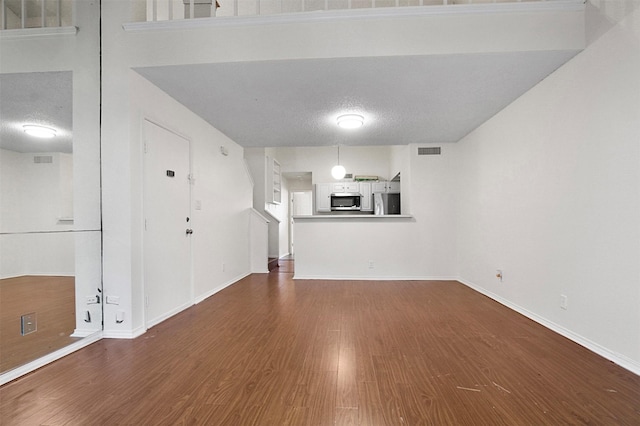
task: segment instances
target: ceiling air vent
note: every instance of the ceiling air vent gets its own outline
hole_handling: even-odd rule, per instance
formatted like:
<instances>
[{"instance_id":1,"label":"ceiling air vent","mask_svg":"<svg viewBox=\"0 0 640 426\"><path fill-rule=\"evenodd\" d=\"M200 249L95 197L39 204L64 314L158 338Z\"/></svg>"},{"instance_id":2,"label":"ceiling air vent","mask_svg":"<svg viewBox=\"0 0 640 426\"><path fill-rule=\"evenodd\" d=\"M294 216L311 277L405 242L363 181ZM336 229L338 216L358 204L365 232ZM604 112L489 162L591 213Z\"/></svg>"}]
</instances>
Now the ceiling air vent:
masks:
<instances>
[{"instance_id":1,"label":"ceiling air vent","mask_svg":"<svg viewBox=\"0 0 640 426\"><path fill-rule=\"evenodd\" d=\"M418 155L440 155L441 153L441 147L418 147Z\"/></svg>"},{"instance_id":2,"label":"ceiling air vent","mask_svg":"<svg viewBox=\"0 0 640 426\"><path fill-rule=\"evenodd\" d=\"M41 163L53 163L53 157L49 155L45 155L41 156L34 156L34 163L40 164Z\"/></svg>"}]
</instances>

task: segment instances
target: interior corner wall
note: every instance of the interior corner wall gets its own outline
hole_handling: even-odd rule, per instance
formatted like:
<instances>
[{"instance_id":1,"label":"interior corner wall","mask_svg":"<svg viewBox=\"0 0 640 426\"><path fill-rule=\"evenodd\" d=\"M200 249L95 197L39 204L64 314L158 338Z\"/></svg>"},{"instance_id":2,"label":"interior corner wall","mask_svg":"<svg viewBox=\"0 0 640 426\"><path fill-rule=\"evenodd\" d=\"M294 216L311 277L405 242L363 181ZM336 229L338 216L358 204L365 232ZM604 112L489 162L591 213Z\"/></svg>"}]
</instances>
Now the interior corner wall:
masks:
<instances>
[{"instance_id":1,"label":"interior corner wall","mask_svg":"<svg viewBox=\"0 0 640 426\"><path fill-rule=\"evenodd\" d=\"M456 231L456 176L457 144L412 144L407 147L406 156L408 165L404 166L401 175L401 199L402 209L410 209L402 212L414 215L416 228L410 241L413 246L412 250L419 254L424 276L431 277L457 277ZM432 155L418 156L417 147L432 147L437 146L441 148L441 155Z\"/></svg>"},{"instance_id":2,"label":"interior corner wall","mask_svg":"<svg viewBox=\"0 0 640 426\"><path fill-rule=\"evenodd\" d=\"M459 273L462 281L640 375L640 187L640 8L600 37L582 52L486 123L458 143L458 239ZM561 295L567 296L567 309L560 308ZM496 279L496 269L503 269L503 281Z\"/></svg>"}]
</instances>

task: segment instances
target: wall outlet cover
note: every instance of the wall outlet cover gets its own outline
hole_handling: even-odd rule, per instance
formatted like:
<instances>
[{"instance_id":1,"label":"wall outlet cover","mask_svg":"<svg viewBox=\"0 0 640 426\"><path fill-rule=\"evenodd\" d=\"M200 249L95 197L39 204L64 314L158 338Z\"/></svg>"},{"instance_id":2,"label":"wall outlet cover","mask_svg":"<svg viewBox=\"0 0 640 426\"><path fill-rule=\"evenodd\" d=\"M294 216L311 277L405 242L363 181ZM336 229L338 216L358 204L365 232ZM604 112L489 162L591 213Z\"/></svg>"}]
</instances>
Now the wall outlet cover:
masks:
<instances>
[{"instance_id":1,"label":"wall outlet cover","mask_svg":"<svg viewBox=\"0 0 640 426\"><path fill-rule=\"evenodd\" d=\"M21 333L23 336L37 331L37 316L35 312L27 314L21 316Z\"/></svg>"}]
</instances>

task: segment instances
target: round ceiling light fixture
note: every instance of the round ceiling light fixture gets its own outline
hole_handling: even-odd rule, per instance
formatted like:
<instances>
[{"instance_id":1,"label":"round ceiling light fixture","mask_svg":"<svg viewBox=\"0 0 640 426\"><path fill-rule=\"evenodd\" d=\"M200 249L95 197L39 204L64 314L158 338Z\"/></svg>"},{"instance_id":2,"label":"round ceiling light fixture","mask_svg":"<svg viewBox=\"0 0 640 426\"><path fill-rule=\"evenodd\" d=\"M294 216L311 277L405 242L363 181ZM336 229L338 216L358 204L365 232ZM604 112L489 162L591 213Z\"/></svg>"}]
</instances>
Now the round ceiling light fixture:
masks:
<instances>
[{"instance_id":1,"label":"round ceiling light fixture","mask_svg":"<svg viewBox=\"0 0 640 426\"><path fill-rule=\"evenodd\" d=\"M347 129L355 129L363 126L364 122L364 116L357 114L346 114L337 117L337 123L339 127Z\"/></svg>"},{"instance_id":2,"label":"round ceiling light fixture","mask_svg":"<svg viewBox=\"0 0 640 426\"><path fill-rule=\"evenodd\" d=\"M57 133L55 129L49 127L37 125L23 125L24 132L32 136L42 138L51 138L55 137Z\"/></svg>"}]
</instances>

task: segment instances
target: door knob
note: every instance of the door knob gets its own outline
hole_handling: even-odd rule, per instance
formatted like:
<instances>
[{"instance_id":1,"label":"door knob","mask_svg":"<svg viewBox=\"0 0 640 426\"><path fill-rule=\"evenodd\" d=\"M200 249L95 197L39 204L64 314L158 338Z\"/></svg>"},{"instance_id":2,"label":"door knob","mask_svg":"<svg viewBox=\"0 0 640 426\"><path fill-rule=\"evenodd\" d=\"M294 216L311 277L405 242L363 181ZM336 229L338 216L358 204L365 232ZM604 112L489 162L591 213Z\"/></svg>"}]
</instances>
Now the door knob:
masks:
<instances>
[{"instance_id":1,"label":"door knob","mask_svg":"<svg viewBox=\"0 0 640 426\"><path fill-rule=\"evenodd\" d=\"M186 234L189 235L193 234L193 229L186 229Z\"/></svg>"}]
</instances>

